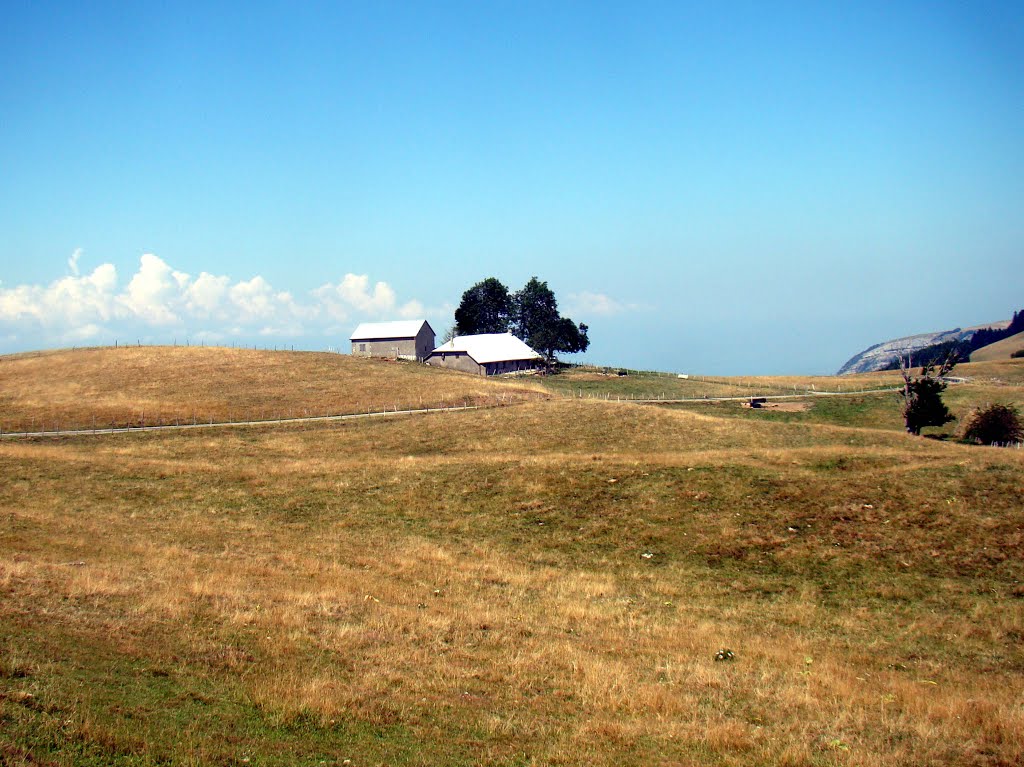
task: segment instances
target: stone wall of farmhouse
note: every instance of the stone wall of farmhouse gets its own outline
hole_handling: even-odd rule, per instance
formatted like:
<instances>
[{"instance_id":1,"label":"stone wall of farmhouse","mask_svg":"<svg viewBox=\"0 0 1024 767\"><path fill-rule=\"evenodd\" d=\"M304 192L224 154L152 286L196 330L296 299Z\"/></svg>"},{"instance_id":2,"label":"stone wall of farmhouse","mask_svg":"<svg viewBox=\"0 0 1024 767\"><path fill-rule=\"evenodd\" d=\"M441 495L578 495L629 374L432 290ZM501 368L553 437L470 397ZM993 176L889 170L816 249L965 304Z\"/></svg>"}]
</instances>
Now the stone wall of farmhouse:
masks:
<instances>
[{"instance_id":1,"label":"stone wall of farmhouse","mask_svg":"<svg viewBox=\"0 0 1024 767\"><path fill-rule=\"evenodd\" d=\"M433 332L425 322L416 337L415 342L415 352L417 360L422 361L426 360L435 347L435 336Z\"/></svg>"},{"instance_id":2,"label":"stone wall of farmhouse","mask_svg":"<svg viewBox=\"0 0 1024 767\"><path fill-rule=\"evenodd\" d=\"M466 352L446 352L435 354L427 360L428 364L434 365L481 375L497 375L532 370L538 366L536 360L520 360L504 361L481 364L476 363Z\"/></svg>"},{"instance_id":3,"label":"stone wall of farmhouse","mask_svg":"<svg viewBox=\"0 0 1024 767\"><path fill-rule=\"evenodd\" d=\"M352 356L395 358L401 356L415 357L417 353L416 340L409 338L407 339L382 339L362 341L352 341Z\"/></svg>"},{"instance_id":4,"label":"stone wall of farmhouse","mask_svg":"<svg viewBox=\"0 0 1024 767\"><path fill-rule=\"evenodd\" d=\"M462 371L482 375L486 375L485 368L474 361L469 355L464 352L447 352L434 354L427 360L428 364Z\"/></svg>"},{"instance_id":5,"label":"stone wall of farmhouse","mask_svg":"<svg viewBox=\"0 0 1024 767\"><path fill-rule=\"evenodd\" d=\"M486 375L497 375L534 369L537 365L536 360L511 360L488 363L484 366L486 369Z\"/></svg>"}]
</instances>

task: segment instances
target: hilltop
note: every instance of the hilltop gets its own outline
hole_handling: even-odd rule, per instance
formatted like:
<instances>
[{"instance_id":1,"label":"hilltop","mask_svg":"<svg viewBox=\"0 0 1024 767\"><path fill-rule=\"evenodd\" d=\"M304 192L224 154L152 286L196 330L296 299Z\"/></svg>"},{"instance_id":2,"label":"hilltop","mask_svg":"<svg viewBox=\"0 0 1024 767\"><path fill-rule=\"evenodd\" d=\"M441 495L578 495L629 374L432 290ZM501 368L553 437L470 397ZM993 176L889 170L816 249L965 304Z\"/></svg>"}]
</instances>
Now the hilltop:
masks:
<instances>
[{"instance_id":1,"label":"hilltop","mask_svg":"<svg viewBox=\"0 0 1024 767\"><path fill-rule=\"evenodd\" d=\"M1012 319L964 329L958 328L951 330L926 333L895 339L871 346L848 360L836 374L843 375L884 370L895 366L900 355L911 358L920 357L928 359L954 352L962 359L975 359L974 354L1010 336L1024 332L1024 310L1014 313ZM986 354L976 359L982 361L999 358L1000 352Z\"/></svg>"},{"instance_id":2,"label":"hilltop","mask_svg":"<svg viewBox=\"0 0 1024 767\"><path fill-rule=\"evenodd\" d=\"M873 372L883 370L890 366L899 354L910 355L925 348L947 343L955 343L968 340L978 331L987 328L1000 329L1009 326L1011 321L1007 320L967 329L956 328L951 330L928 332L894 339L876 344L853 356L836 373L841 376L852 374Z\"/></svg>"},{"instance_id":3,"label":"hilltop","mask_svg":"<svg viewBox=\"0 0 1024 767\"><path fill-rule=\"evenodd\" d=\"M389 420L0 441L0 761L13 764L584 765L652 764L789 765L1019 764L1024 758L1024 725L1018 700L1024 619L1024 451L975 447L902 434L892 393L806 395L807 410L758 412L734 402L640 405L620 400L660 385L666 396L712 386L721 394L769 388L832 389L899 379L895 372L859 379L685 379L578 371L544 380L488 380L412 365L280 352L214 359L209 352L70 352L7 376L9 358L0 359L0 393L8 407L46 407L24 391L133 404L137 395L171 406L184 396L215 405L224 390L249 407L301 408L317 402L342 406L379 390L408 397L479 396L517 405ZM958 415L995 394L1011 402L1024 400L1024 359L964 365L967 382L946 392ZM87 383L77 390L47 379L74 362ZM191 382L178 385L172 372L193 360ZM309 380L284 378L293 366Z\"/></svg>"},{"instance_id":4,"label":"hilltop","mask_svg":"<svg viewBox=\"0 0 1024 767\"><path fill-rule=\"evenodd\" d=\"M1024 331L981 348L971 353L971 357L972 361L980 362L1009 359L1013 353L1024 349Z\"/></svg>"},{"instance_id":5,"label":"hilltop","mask_svg":"<svg viewBox=\"0 0 1024 767\"><path fill-rule=\"evenodd\" d=\"M501 393L507 400L540 396L540 390L526 380L503 382L406 362L363 358L324 352L292 352L213 347L128 346L79 349L0 356L0 425L6 432L43 427L81 428L199 421L260 420L283 417L349 413L484 402Z\"/></svg>"}]
</instances>

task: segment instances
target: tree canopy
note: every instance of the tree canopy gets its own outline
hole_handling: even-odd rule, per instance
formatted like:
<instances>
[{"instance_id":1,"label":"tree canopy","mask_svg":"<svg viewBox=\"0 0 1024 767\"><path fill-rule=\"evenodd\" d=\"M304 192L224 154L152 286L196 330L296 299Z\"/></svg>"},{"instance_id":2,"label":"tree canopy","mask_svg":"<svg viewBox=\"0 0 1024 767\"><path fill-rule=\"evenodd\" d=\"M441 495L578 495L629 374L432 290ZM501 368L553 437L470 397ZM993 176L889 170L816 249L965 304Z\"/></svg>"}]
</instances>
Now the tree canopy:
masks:
<instances>
[{"instance_id":1,"label":"tree canopy","mask_svg":"<svg viewBox=\"0 0 1024 767\"><path fill-rule=\"evenodd\" d=\"M937 369L932 362L922 366L920 374L916 376L912 375L908 364L904 358L900 357L901 373L905 383L901 393L903 400L902 414L904 418L907 432L919 436L922 428L928 426L942 426L955 418L942 401L941 396L947 385L944 378L953 368L957 361L956 354L951 352Z\"/></svg>"},{"instance_id":2,"label":"tree canopy","mask_svg":"<svg viewBox=\"0 0 1024 767\"><path fill-rule=\"evenodd\" d=\"M474 285L464 292L459 306L455 312L455 334L460 335L469 335L485 333L503 333L508 331L513 311L513 301L505 285L495 278L489 277Z\"/></svg>"},{"instance_id":3,"label":"tree canopy","mask_svg":"<svg viewBox=\"0 0 1024 767\"><path fill-rule=\"evenodd\" d=\"M511 332L550 361L554 360L557 353L575 353L584 351L589 347L588 326L582 323L578 324L559 314L555 295L545 282L532 277L521 290L513 294L496 278L490 277L474 285L464 293L460 304L455 313L456 331L458 335Z\"/></svg>"}]
</instances>

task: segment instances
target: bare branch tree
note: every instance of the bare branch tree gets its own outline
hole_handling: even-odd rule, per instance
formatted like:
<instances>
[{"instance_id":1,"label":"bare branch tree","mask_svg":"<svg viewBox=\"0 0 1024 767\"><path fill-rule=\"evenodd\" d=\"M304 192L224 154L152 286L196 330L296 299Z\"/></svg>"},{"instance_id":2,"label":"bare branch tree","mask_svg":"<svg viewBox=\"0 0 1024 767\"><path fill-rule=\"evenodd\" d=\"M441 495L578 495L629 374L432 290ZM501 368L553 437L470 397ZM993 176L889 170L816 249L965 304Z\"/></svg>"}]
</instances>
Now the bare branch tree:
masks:
<instances>
[{"instance_id":1,"label":"bare branch tree","mask_svg":"<svg viewBox=\"0 0 1024 767\"><path fill-rule=\"evenodd\" d=\"M913 375L909 356L898 355L899 369L905 385L900 393L903 400L902 412L907 432L919 436L922 428L928 426L940 426L955 419L940 398L947 385L945 378L953 369L959 359L956 352L951 350L937 367L934 360L925 363L917 375Z\"/></svg>"}]
</instances>

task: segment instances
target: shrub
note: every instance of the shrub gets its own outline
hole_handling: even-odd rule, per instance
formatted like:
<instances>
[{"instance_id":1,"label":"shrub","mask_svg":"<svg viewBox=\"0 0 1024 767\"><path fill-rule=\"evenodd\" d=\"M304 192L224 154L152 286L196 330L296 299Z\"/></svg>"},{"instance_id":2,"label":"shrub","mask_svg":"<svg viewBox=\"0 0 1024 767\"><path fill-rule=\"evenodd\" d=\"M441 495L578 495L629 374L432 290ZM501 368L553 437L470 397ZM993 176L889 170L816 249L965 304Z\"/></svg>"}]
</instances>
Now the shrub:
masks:
<instances>
[{"instance_id":1,"label":"shrub","mask_svg":"<svg viewBox=\"0 0 1024 767\"><path fill-rule=\"evenodd\" d=\"M971 413L966 420L963 434L965 440L982 444L1007 443L1018 442L1024 440L1024 425L1016 408L1012 406L999 404L990 404Z\"/></svg>"},{"instance_id":2,"label":"shrub","mask_svg":"<svg viewBox=\"0 0 1024 767\"><path fill-rule=\"evenodd\" d=\"M1011 354L1011 358L1020 358L1024 357L1024 348L1023 348L1016 351Z\"/></svg>"}]
</instances>

